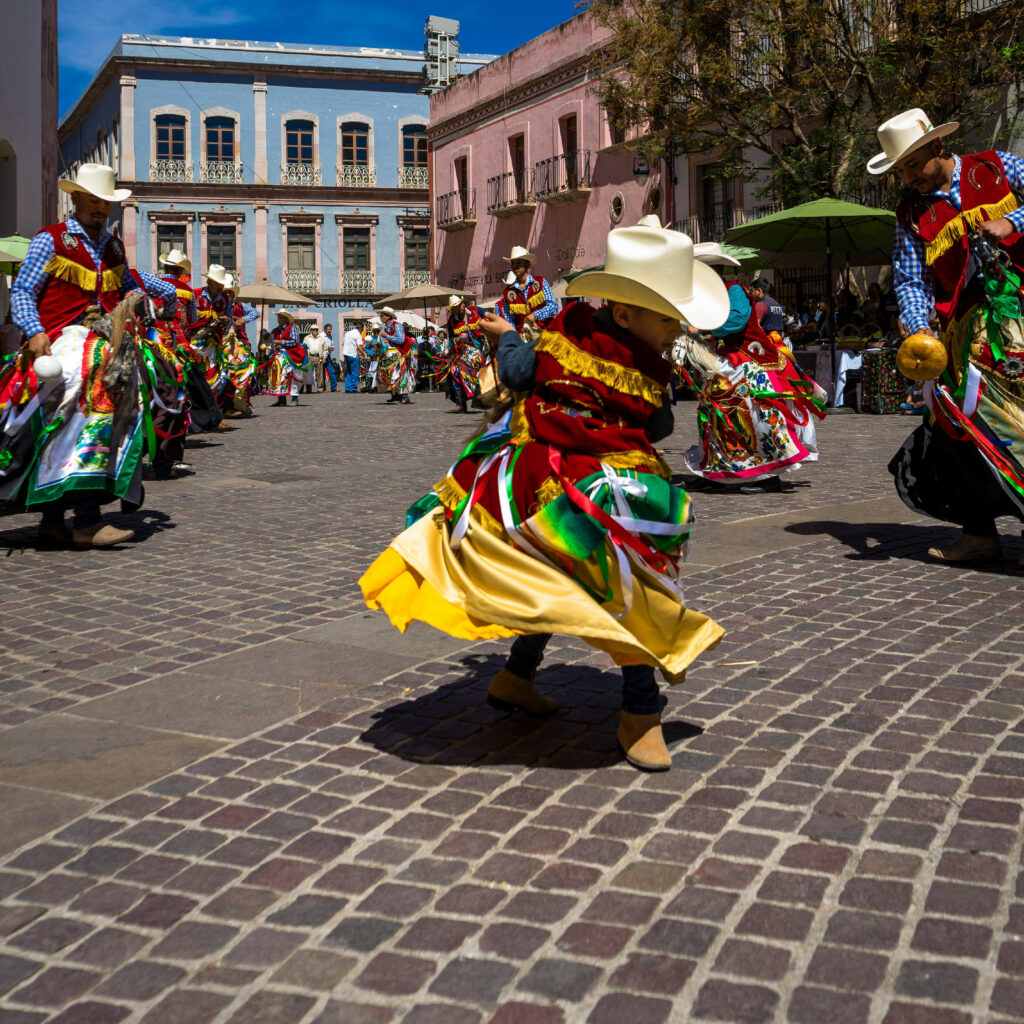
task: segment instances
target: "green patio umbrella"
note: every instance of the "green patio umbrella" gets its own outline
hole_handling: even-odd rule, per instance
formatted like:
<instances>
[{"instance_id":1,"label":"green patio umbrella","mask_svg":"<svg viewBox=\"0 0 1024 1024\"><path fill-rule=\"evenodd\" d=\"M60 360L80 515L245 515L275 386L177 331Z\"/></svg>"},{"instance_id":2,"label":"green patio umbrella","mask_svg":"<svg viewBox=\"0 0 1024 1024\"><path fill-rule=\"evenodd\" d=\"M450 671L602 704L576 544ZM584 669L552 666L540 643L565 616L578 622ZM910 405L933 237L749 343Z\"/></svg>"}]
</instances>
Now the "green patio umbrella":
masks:
<instances>
[{"instance_id":1,"label":"green patio umbrella","mask_svg":"<svg viewBox=\"0 0 1024 1024\"><path fill-rule=\"evenodd\" d=\"M727 234L729 243L750 246L774 252L804 252L825 254L827 279L830 292L833 286L832 265L832 252L856 253L867 250L892 248L896 220L894 212L824 197L730 228ZM835 378L835 342L833 326L830 320L829 328L832 375L833 383Z\"/></svg>"},{"instance_id":2,"label":"green patio umbrella","mask_svg":"<svg viewBox=\"0 0 1024 1024\"><path fill-rule=\"evenodd\" d=\"M7 274L12 274L15 265L24 261L31 239L16 235L0 238L0 250L2 254L0 258L0 272Z\"/></svg>"}]
</instances>

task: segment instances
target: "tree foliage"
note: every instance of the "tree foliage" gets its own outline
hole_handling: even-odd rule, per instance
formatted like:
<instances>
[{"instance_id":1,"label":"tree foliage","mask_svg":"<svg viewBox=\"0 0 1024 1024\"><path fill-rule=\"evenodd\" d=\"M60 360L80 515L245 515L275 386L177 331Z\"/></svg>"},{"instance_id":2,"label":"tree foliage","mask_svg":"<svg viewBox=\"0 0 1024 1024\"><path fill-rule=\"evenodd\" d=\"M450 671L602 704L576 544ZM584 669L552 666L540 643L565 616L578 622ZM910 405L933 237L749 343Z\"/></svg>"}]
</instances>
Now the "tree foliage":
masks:
<instances>
[{"instance_id":1,"label":"tree foliage","mask_svg":"<svg viewBox=\"0 0 1024 1024\"><path fill-rule=\"evenodd\" d=\"M614 124L623 129L639 125L645 129L644 147L652 153L715 153L720 175L753 179L767 172L766 195L787 205L814 197L855 193L865 182L864 160L879 149L874 131L880 122L905 108L923 107L935 123L959 119L970 132L969 143L989 145L1006 140L1021 113L1015 104L1023 75L1024 2L1017 0L629 0L590 0L589 11L615 34L612 43L596 57L596 88Z\"/></svg>"}]
</instances>

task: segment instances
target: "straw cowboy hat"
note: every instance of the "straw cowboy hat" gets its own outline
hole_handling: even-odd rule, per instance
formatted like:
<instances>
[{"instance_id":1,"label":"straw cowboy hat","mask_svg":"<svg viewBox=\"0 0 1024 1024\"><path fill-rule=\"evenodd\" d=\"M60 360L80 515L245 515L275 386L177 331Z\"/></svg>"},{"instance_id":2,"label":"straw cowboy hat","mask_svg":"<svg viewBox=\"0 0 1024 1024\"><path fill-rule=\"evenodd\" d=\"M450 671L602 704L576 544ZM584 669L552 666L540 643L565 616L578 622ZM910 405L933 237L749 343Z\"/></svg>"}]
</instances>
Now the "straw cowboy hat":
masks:
<instances>
[{"instance_id":1,"label":"straw cowboy hat","mask_svg":"<svg viewBox=\"0 0 1024 1024\"><path fill-rule=\"evenodd\" d=\"M206 273L206 278L219 284L223 287L229 287L231 280L231 275L222 265L216 264L211 264Z\"/></svg>"},{"instance_id":2,"label":"straw cowboy hat","mask_svg":"<svg viewBox=\"0 0 1024 1024\"><path fill-rule=\"evenodd\" d=\"M111 166L95 163L84 163L77 169L74 181L63 179L58 182L58 187L66 193L85 192L108 202L121 202L132 195L131 190L115 188L116 176Z\"/></svg>"},{"instance_id":3,"label":"straw cowboy hat","mask_svg":"<svg viewBox=\"0 0 1024 1024\"><path fill-rule=\"evenodd\" d=\"M695 259L709 266L726 266L741 267L740 261L724 253L720 244L716 242L706 242L693 245L693 254Z\"/></svg>"},{"instance_id":4,"label":"straw cowboy hat","mask_svg":"<svg viewBox=\"0 0 1024 1024\"><path fill-rule=\"evenodd\" d=\"M914 108L898 114L885 122L877 129L877 135L884 151L868 161L867 168L870 173L879 175L888 171L905 156L933 140L951 135L959 129L960 122L948 122L935 127L922 109Z\"/></svg>"},{"instance_id":5,"label":"straw cowboy hat","mask_svg":"<svg viewBox=\"0 0 1024 1024\"><path fill-rule=\"evenodd\" d=\"M691 238L681 232L647 226L614 229L608 234L604 269L584 272L572 280L566 290L567 296L590 296L637 306L687 322L700 329L711 330L721 326L728 317L730 305L726 286L711 268L695 260Z\"/></svg>"},{"instance_id":6,"label":"straw cowboy hat","mask_svg":"<svg viewBox=\"0 0 1024 1024\"><path fill-rule=\"evenodd\" d=\"M171 250L160 255L159 260L161 264L175 267L179 267L190 273L191 271L191 263L182 251L176 248L171 249Z\"/></svg>"},{"instance_id":7,"label":"straw cowboy hat","mask_svg":"<svg viewBox=\"0 0 1024 1024\"><path fill-rule=\"evenodd\" d=\"M294 317L292 313L286 309L282 309L276 313L278 318L283 318L289 323L294 323Z\"/></svg>"},{"instance_id":8,"label":"straw cowboy hat","mask_svg":"<svg viewBox=\"0 0 1024 1024\"><path fill-rule=\"evenodd\" d=\"M512 262L522 260L529 262L532 269L536 262L536 257L524 247L518 246L514 246L509 257L503 257L505 262Z\"/></svg>"},{"instance_id":9,"label":"straw cowboy hat","mask_svg":"<svg viewBox=\"0 0 1024 1024\"><path fill-rule=\"evenodd\" d=\"M390 307L384 306L379 311L380 316L387 316L395 320L396 316L394 309Z\"/></svg>"},{"instance_id":10,"label":"straw cowboy hat","mask_svg":"<svg viewBox=\"0 0 1024 1024\"><path fill-rule=\"evenodd\" d=\"M447 305L447 309L452 310L456 308L464 302L463 298L454 294L450 296Z\"/></svg>"}]
</instances>

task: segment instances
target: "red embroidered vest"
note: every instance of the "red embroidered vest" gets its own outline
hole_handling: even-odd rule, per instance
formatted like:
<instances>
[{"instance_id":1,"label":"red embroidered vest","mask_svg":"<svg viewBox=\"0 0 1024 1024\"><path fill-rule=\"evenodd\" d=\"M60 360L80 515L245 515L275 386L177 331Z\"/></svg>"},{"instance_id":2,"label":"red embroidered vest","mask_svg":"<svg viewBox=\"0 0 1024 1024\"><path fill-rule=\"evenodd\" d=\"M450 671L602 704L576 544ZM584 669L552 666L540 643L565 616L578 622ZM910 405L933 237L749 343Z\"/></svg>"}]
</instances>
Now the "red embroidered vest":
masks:
<instances>
[{"instance_id":1,"label":"red embroidered vest","mask_svg":"<svg viewBox=\"0 0 1024 1024\"><path fill-rule=\"evenodd\" d=\"M538 324L543 327L553 318L537 318L537 311L547 304L543 289L544 281L542 277L536 276L527 286L525 293L517 284L506 287L503 292L503 302L511 317L513 325L519 330L523 327L527 316L531 314L535 316Z\"/></svg>"},{"instance_id":2,"label":"red embroidered vest","mask_svg":"<svg viewBox=\"0 0 1024 1024\"><path fill-rule=\"evenodd\" d=\"M241 302L235 302L232 306L230 314L232 318L241 318L245 316L245 308ZM248 347L248 339L245 324L240 325L235 322L234 329L237 337L243 341Z\"/></svg>"},{"instance_id":3,"label":"red embroidered vest","mask_svg":"<svg viewBox=\"0 0 1024 1024\"><path fill-rule=\"evenodd\" d=\"M532 437L567 451L599 453L631 451L654 452L644 430L651 416L662 404L673 369L669 361L586 303L575 303L554 317L535 345L536 361L533 390L521 405Z\"/></svg>"},{"instance_id":4,"label":"red embroidered vest","mask_svg":"<svg viewBox=\"0 0 1024 1024\"><path fill-rule=\"evenodd\" d=\"M175 286L178 301L175 312L174 323L177 328L183 329L189 325L189 303L197 301L193 290L187 276L180 277L170 276L164 276L162 280Z\"/></svg>"},{"instance_id":5,"label":"red embroidered vest","mask_svg":"<svg viewBox=\"0 0 1024 1024\"><path fill-rule=\"evenodd\" d=\"M306 358L306 350L300 341L292 339L290 335L293 324L277 325L272 331L272 336L288 354L292 361L300 365L304 363Z\"/></svg>"},{"instance_id":6,"label":"red embroidered vest","mask_svg":"<svg viewBox=\"0 0 1024 1024\"><path fill-rule=\"evenodd\" d=\"M195 297L198 318L199 322L203 322L230 315L230 304L225 294L222 290L216 297L211 299L205 286ZM222 337L226 330L225 326L214 331L218 338Z\"/></svg>"},{"instance_id":7,"label":"red embroidered vest","mask_svg":"<svg viewBox=\"0 0 1024 1024\"><path fill-rule=\"evenodd\" d=\"M54 339L64 327L79 319L90 305L98 304L107 313L119 303L126 272L126 262L123 247L118 239L110 236L100 257L100 266L96 266L81 237L69 233L66 222L42 228L53 239L54 253L46 263L45 270L49 276L39 297L37 308L44 331Z\"/></svg>"},{"instance_id":8,"label":"red embroidered vest","mask_svg":"<svg viewBox=\"0 0 1024 1024\"><path fill-rule=\"evenodd\" d=\"M965 277L969 262L969 248L966 229L987 220L1000 219L1020 205L1007 182L1004 168L997 152L990 150L962 157L960 177L961 209L957 209L950 199L909 193L901 199L896 211L899 223L924 244L926 263L932 274L937 312L943 329L979 297L965 290ZM1002 241L1019 273L1024 272L1024 236L1015 232Z\"/></svg>"}]
</instances>

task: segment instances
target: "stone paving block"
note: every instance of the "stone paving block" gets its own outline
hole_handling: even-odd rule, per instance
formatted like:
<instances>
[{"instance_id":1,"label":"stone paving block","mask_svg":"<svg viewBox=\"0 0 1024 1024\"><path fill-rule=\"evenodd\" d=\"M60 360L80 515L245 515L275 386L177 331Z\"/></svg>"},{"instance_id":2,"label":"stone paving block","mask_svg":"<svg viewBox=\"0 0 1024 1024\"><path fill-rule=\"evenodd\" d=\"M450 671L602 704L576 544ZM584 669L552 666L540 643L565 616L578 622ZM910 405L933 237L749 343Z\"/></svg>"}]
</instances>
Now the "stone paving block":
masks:
<instances>
[{"instance_id":1,"label":"stone paving block","mask_svg":"<svg viewBox=\"0 0 1024 1024\"><path fill-rule=\"evenodd\" d=\"M389 953L378 953L366 966L354 982L361 987L391 997L411 994L419 990L435 972L436 967L433 961L420 958Z\"/></svg>"},{"instance_id":2,"label":"stone paving block","mask_svg":"<svg viewBox=\"0 0 1024 1024\"><path fill-rule=\"evenodd\" d=\"M264 991L251 996L229 1019L230 1024L298 1024L316 1001L312 996Z\"/></svg>"},{"instance_id":3,"label":"stone paving block","mask_svg":"<svg viewBox=\"0 0 1024 1024\"><path fill-rule=\"evenodd\" d=\"M540 995L552 1000L560 1000L572 1003L579 1003L597 982L602 973L599 968L585 964L562 959L542 958L536 962L518 983L520 989Z\"/></svg>"},{"instance_id":4,"label":"stone paving block","mask_svg":"<svg viewBox=\"0 0 1024 1024\"><path fill-rule=\"evenodd\" d=\"M634 1020L643 1021L647 1024L660 1024L668 1019L673 1007L671 1001L622 993L611 993L601 997L587 1018L588 1024L616 1024L624 1020Z\"/></svg>"},{"instance_id":5,"label":"stone paving block","mask_svg":"<svg viewBox=\"0 0 1024 1024\"><path fill-rule=\"evenodd\" d=\"M142 1002L148 1001L184 977L186 972L182 968L168 964L143 960L137 960L122 967L95 989L97 994L114 998Z\"/></svg>"},{"instance_id":6,"label":"stone paving block","mask_svg":"<svg viewBox=\"0 0 1024 1024\"><path fill-rule=\"evenodd\" d=\"M347 916L322 940L328 944L340 946L360 952L369 952L388 940L401 929L402 925L397 922L383 918L358 916Z\"/></svg>"},{"instance_id":7,"label":"stone paving block","mask_svg":"<svg viewBox=\"0 0 1024 1024\"><path fill-rule=\"evenodd\" d=\"M515 1001L506 1003L490 1019L489 1024L565 1024L566 1019L561 1009L555 1006Z\"/></svg>"},{"instance_id":8,"label":"stone paving block","mask_svg":"<svg viewBox=\"0 0 1024 1024\"><path fill-rule=\"evenodd\" d=\"M868 1021L871 1005L870 999L866 996L858 996L805 986L801 986L795 990L789 1004L787 1019L795 1024L819 1024L823 1021L828 1021L834 1024L864 1024Z\"/></svg>"},{"instance_id":9,"label":"stone paving block","mask_svg":"<svg viewBox=\"0 0 1024 1024\"><path fill-rule=\"evenodd\" d=\"M202 990L179 988L168 994L142 1017L143 1024L209 1024L231 1000L231 996Z\"/></svg>"},{"instance_id":10,"label":"stone paving block","mask_svg":"<svg viewBox=\"0 0 1024 1024\"><path fill-rule=\"evenodd\" d=\"M692 1012L694 1018L731 1021L741 1021L745 1024L768 1024L773 1018L778 999L777 993L765 987L738 984L721 980L713 979L706 982L699 991Z\"/></svg>"},{"instance_id":11,"label":"stone paving block","mask_svg":"<svg viewBox=\"0 0 1024 1024\"><path fill-rule=\"evenodd\" d=\"M60 1024L117 1024L128 1017L131 1012L127 1007L93 1000L88 1000L74 1004L55 1016L51 1020Z\"/></svg>"}]
</instances>

